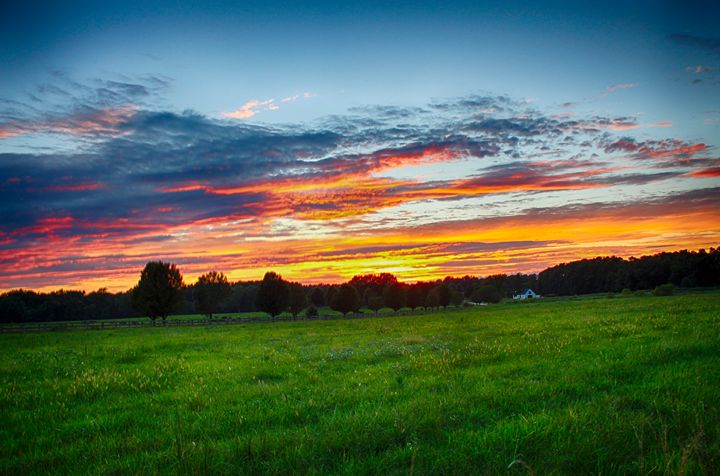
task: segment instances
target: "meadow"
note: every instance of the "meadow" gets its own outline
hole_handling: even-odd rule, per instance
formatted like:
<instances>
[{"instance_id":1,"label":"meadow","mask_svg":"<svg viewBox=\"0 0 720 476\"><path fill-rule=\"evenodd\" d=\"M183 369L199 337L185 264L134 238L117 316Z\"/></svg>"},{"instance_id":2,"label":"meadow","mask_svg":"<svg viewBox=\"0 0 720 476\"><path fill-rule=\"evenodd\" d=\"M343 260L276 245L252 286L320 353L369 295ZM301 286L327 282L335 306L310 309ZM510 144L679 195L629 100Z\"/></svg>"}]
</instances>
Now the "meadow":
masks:
<instances>
[{"instance_id":1,"label":"meadow","mask_svg":"<svg viewBox=\"0 0 720 476\"><path fill-rule=\"evenodd\" d=\"M543 300L458 309L434 314L374 318L241 324L229 326L179 327L0 335L0 472L4 474L290 474L719 474L720 463L720 292L673 296Z\"/></svg>"}]
</instances>

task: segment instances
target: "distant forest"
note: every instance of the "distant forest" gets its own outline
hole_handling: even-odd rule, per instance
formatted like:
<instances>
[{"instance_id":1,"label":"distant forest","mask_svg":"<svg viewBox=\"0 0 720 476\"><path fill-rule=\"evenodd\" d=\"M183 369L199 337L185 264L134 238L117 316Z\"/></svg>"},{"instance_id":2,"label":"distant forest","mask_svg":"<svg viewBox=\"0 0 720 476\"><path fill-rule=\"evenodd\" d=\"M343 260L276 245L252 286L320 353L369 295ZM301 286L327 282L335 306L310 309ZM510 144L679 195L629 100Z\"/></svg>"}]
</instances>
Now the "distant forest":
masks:
<instances>
[{"instance_id":1,"label":"distant forest","mask_svg":"<svg viewBox=\"0 0 720 476\"><path fill-rule=\"evenodd\" d=\"M341 285L302 285L307 305L314 307L332 306L338 293L352 287L352 293L360 297L360 306L377 311L381 306L396 309L403 307L416 308L460 305L466 302L496 302L530 288L544 296L561 296L641 290L649 290L667 283L684 288L719 286L720 282L720 247L708 250L667 252L639 258L598 257L560 264L546 269L537 274L504 274L485 277L448 277L443 280L410 284L399 283L396 277L388 273L360 275ZM19 289L0 294L0 322L24 322L109 319L140 316L132 304L132 290L113 294L104 289L91 292L63 290L47 293ZM258 311L258 293L262 281L229 283L229 290L215 306L214 314ZM200 283L182 286L183 298L176 309L175 314L193 314L199 312L198 299Z\"/></svg>"}]
</instances>

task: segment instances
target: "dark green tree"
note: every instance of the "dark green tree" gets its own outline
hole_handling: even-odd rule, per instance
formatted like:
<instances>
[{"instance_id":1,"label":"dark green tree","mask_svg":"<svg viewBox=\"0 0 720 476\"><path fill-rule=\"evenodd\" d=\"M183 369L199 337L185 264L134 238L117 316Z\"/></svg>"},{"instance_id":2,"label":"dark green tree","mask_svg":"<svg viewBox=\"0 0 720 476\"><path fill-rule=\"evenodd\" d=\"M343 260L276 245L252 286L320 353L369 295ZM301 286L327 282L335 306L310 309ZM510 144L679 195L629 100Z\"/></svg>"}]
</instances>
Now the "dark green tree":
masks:
<instances>
[{"instance_id":1,"label":"dark green tree","mask_svg":"<svg viewBox=\"0 0 720 476\"><path fill-rule=\"evenodd\" d=\"M454 286L450 286L450 303L454 306L458 307L462 305L464 301L464 295L462 291Z\"/></svg>"},{"instance_id":2,"label":"dark green tree","mask_svg":"<svg viewBox=\"0 0 720 476\"><path fill-rule=\"evenodd\" d=\"M471 301L478 303L499 303L501 300L501 295L496 286L485 284L483 285L479 285L474 288L471 297Z\"/></svg>"},{"instance_id":3,"label":"dark green tree","mask_svg":"<svg viewBox=\"0 0 720 476\"><path fill-rule=\"evenodd\" d=\"M159 317L165 320L167 316L183 304L183 290L184 284L182 275L176 265L159 261L147 262L139 281L132 291L132 304L137 311L150 318L153 322Z\"/></svg>"},{"instance_id":4,"label":"dark green tree","mask_svg":"<svg viewBox=\"0 0 720 476\"><path fill-rule=\"evenodd\" d=\"M319 286L315 286L310 295L310 299L313 305L317 307L325 306L325 295L322 288Z\"/></svg>"},{"instance_id":5,"label":"dark green tree","mask_svg":"<svg viewBox=\"0 0 720 476\"><path fill-rule=\"evenodd\" d=\"M267 272L264 277L257 292L256 303L258 309L269 314L273 318L288 309L290 301L290 291L288 283L282 279L280 275L274 272Z\"/></svg>"},{"instance_id":6,"label":"dark green tree","mask_svg":"<svg viewBox=\"0 0 720 476\"><path fill-rule=\"evenodd\" d=\"M421 307L425 305L425 297L423 293L423 287L419 284L409 285L409 287L407 290L407 294L406 305L413 310L417 308Z\"/></svg>"},{"instance_id":7,"label":"dark green tree","mask_svg":"<svg viewBox=\"0 0 720 476\"><path fill-rule=\"evenodd\" d=\"M399 283L389 283L384 287L383 294L384 306L392 309L397 312L400 309L406 305L406 291L404 286Z\"/></svg>"},{"instance_id":8,"label":"dark green tree","mask_svg":"<svg viewBox=\"0 0 720 476\"><path fill-rule=\"evenodd\" d=\"M367 307L373 311L374 311L377 316L378 312L378 311L384 307L384 301L382 297L377 295L373 295L368 299L367 303Z\"/></svg>"},{"instance_id":9,"label":"dark green tree","mask_svg":"<svg viewBox=\"0 0 720 476\"><path fill-rule=\"evenodd\" d=\"M428 293L424 303L425 308L432 309L437 309L440 305L440 298L439 294L438 287L433 287Z\"/></svg>"},{"instance_id":10,"label":"dark green tree","mask_svg":"<svg viewBox=\"0 0 720 476\"><path fill-rule=\"evenodd\" d=\"M308 302L306 294L302 284L298 283L289 283L289 309L294 319L296 318L299 313L307 307Z\"/></svg>"},{"instance_id":11,"label":"dark green tree","mask_svg":"<svg viewBox=\"0 0 720 476\"><path fill-rule=\"evenodd\" d=\"M350 312L358 312L362 304L362 300L358 291L353 285L347 283L340 286L334 294L330 304L331 309L335 310L342 313L344 317Z\"/></svg>"},{"instance_id":12,"label":"dark green tree","mask_svg":"<svg viewBox=\"0 0 720 476\"><path fill-rule=\"evenodd\" d=\"M200 276L193 288L193 299L196 311L207 316L211 319L213 314L218 311L221 302L229 297L232 293L232 289L226 277L223 273L215 271L211 271Z\"/></svg>"},{"instance_id":13,"label":"dark green tree","mask_svg":"<svg viewBox=\"0 0 720 476\"><path fill-rule=\"evenodd\" d=\"M447 283L443 282L435 287L434 289L437 290L438 296L439 306L446 307L450 305L452 297L452 295L450 287Z\"/></svg>"}]
</instances>

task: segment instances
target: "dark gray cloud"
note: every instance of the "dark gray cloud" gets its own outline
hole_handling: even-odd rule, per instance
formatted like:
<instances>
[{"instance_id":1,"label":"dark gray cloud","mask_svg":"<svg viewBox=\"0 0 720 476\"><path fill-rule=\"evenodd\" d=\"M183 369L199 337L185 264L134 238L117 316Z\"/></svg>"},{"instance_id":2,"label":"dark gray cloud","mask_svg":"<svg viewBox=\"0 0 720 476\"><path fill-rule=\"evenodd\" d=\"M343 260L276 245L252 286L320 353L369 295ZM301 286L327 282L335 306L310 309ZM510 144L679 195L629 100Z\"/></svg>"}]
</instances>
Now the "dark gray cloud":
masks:
<instances>
[{"instance_id":1,"label":"dark gray cloud","mask_svg":"<svg viewBox=\"0 0 720 476\"><path fill-rule=\"evenodd\" d=\"M212 118L190 111L179 113L135 106L113 116L97 105L140 101L169 86L167 79L150 77L136 82L126 78L93 82L90 86L76 83L58 73L60 86L44 90L43 94L85 98L89 104L80 109L74 104L64 116L47 116L34 122L40 131L62 121L65 134L74 134L95 139L72 153L0 153L0 197L3 220L0 224L0 238L10 236L12 248L48 233L45 221L72 218L67 226L52 228L53 236L79 236L127 235L127 240L148 240L147 235L167 236L166 227L214 219L249 219L356 209L369 211L408 201L426 199L456 199L486 189L539 191L613 184L604 161L583 158L578 149L597 145L607 153L628 152L637 153L649 145L627 138L618 140L606 132L614 126L633 122L627 117L597 117L565 119L551 117L505 97L476 96L443 102L437 101L424 108L376 107L358 109L352 114L308 125L268 126ZM284 184L317 184L318 189L333 180L363 181L386 169L421 163L459 161L469 158L494 160L478 174L469 173L465 180L441 181L430 178L413 183L403 183L356 192L341 189L315 198L300 194L283 195L274 191ZM620 183L645 183L672 176L668 173L620 176ZM22 106L5 100L6 110Z\"/></svg>"},{"instance_id":2,"label":"dark gray cloud","mask_svg":"<svg viewBox=\"0 0 720 476\"><path fill-rule=\"evenodd\" d=\"M682 33L674 33L669 35L669 39L678 44L696 48L712 53L716 55L720 55L720 38L715 38Z\"/></svg>"}]
</instances>

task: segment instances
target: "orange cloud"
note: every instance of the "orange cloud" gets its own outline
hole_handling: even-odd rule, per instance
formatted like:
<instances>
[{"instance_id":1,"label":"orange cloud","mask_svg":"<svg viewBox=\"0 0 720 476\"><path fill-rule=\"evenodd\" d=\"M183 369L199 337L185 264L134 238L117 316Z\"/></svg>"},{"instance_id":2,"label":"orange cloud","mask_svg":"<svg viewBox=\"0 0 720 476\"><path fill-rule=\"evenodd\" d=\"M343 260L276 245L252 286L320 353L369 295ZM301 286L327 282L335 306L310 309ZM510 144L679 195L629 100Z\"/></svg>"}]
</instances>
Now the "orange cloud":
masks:
<instances>
[{"instance_id":1,"label":"orange cloud","mask_svg":"<svg viewBox=\"0 0 720 476\"><path fill-rule=\"evenodd\" d=\"M485 275L500 273L537 271L555 263L602 255L636 256L666 250L707 247L717 244L720 237L720 214L716 196L709 192L650 202L614 205L592 204L544 210L532 210L513 216L376 229L369 225L350 234L341 230L304 236L291 232L273 237L269 229L258 227L257 223L244 223L228 226L218 223L202 227L188 225L160 228L139 227L135 236L137 243L128 249L128 233L112 234L113 229L121 230L127 223L121 221L103 223L106 229L93 238L84 237L54 238L52 232L78 224L67 216L44 221L48 235L27 249L0 252L0 258L12 257L14 280L39 281L52 274L53 283L39 289L76 288L92 289L104 281L114 290L126 289L135 283L145 261L160 258L178 263L189 282L208 269L222 269L233 279L260 279L265 270L274 269L290 279L310 283L343 281L359 273L386 271L398 274L402 280L435 279L458 273ZM67 248L79 249L82 240L82 249L70 264L65 257ZM161 242L139 238L167 232L168 239ZM0 277L0 289L8 289L7 279Z\"/></svg>"},{"instance_id":2,"label":"orange cloud","mask_svg":"<svg viewBox=\"0 0 720 476\"><path fill-rule=\"evenodd\" d=\"M687 175L698 178L709 178L720 177L720 167L708 167L710 168L705 168L693 171Z\"/></svg>"}]
</instances>

